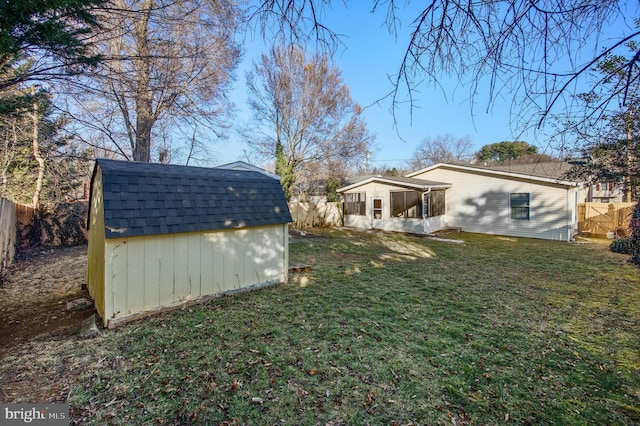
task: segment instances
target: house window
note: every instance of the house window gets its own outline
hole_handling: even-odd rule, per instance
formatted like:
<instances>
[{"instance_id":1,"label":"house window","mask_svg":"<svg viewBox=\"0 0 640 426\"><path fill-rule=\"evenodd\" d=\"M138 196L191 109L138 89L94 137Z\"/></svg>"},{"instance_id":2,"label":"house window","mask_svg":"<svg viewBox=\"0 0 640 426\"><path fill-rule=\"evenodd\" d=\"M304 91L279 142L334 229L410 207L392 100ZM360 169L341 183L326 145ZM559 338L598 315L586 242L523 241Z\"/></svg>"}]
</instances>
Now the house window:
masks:
<instances>
[{"instance_id":1,"label":"house window","mask_svg":"<svg viewBox=\"0 0 640 426\"><path fill-rule=\"evenodd\" d=\"M613 191L613 182L608 182L608 191Z\"/></svg>"},{"instance_id":2,"label":"house window","mask_svg":"<svg viewBox=\"0 0 640 426\"><path fill-rule=\"evenodd\" d=\"M513 220L530 220L530 193L510 193L510 218Z\"/></svg>"},{"instance_id":3,"label":"house window","mask_svg":"<svg viewBox=\"0 0 640 426\"><path fill-rule=\"evenodd\" d=\"M366 216L366 193L362 192L357 193L345 193L344 215L359 215Z\"/></svg>"},{"instance_id":4,"label":"house window","mask_svg":"<svg viewBox=\"0 0 640 426\"><path fill-rule=\"evenodd\" d=\"M390 192L391 200L391 217L414 218L418 218L422 217L422 208L421 193L416 191L403 191L399 192Z\"/></svg>"},{"instance_id":5,"label":"house window","mask_svg":"<svg viewBox=\"0 0 640 426\"><path fill-rule=\"evenodd\" d=\"M441 216L445 214L445 190L431 190L425 198L426 203L425 206L425 217Z\"/></svg>"}]
</instances>

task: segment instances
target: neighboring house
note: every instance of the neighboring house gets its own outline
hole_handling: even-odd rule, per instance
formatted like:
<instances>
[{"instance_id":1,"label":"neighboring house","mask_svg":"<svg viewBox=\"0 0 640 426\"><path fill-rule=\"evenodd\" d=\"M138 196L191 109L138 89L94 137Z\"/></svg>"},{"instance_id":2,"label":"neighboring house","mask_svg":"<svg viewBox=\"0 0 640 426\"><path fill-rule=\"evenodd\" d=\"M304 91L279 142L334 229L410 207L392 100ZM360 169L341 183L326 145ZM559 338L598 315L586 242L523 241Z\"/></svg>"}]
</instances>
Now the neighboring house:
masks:
<instances>
[{"instance_id":1,"label":"neighboring house","mask_svg":"<svg viewBox=\"0 0 640 426\"><path fill-rule=\"evenodd\" d=\"M258 172L106 160L97 160L92 177L88 226L89 249L87 286L104 325L109 326L150 312L223 293L286 281L288 272L288 224L291 218L287 204L278 181Z\"/></svg>"},{"instance_id":2,"label":"neighboring house","mask_svg":"<svg viewBox=\"0 0 640 426\"><path fill-rule=\"evenodd\" d=\"M465 165L439 164L411 173L405 178L368 178L338 190L344 195L344 226L419 233L430 233L445 227L453 227L472 232L568 241L577 233L577 207L579 202L584 202L586 193L582 184L561 179L567 166L560 163L539 163L507 167L486 167Z\"/></svg>"},{"instance_id":3,"label":"neighboring house","mask_svg":"<svg viewBox=\"0 0 640 426\"><path fill-rule=\"evenodd\" d=\"M327 202L327 179L315 179L313 180L300 182L295 185L293 189L293 193L290 201L295 202L312 203L319 204Z\"/></svg>"},{"instance_id":4,"label":"neighboring house","mask_svg":"<svg viewBox=\"0 0 640 426\"><path fill-rule=\"evenodd\" d=\"M542 177L547 177L567 180L562 177L574 166L574 163L568 162L549 162L545 163L538 163L524 164L509 166L504 166L490 167L494 170L503 171L509 171L517 173L529 174ZM616 202L622 202L624 195L623 186L617 183L611 182L601 182L588 185L585 195L585 199L580 201L609 203Z\"/></svg>"},{"instance_id":5,"label":"neighboring house","mask_svg":"<svg viewBox=\"0 0 640 426\"><path fill-rule=\"evenodd\" d=\"M606 203L619 203L623 201L624 197L624 191L623 186L613 182L601 182L590 185L589 190L588 201Z\"/></svg>"},{"instance_id":6,"label":"neighboring house","mask_svg":"<svg viewBox=\"0 0 640 426\"><path fill-rule=\"evenodd\" d=\"M268 171L264 169L250 164L243 161L238 161L234 162L216 166L214 168L223 169L245 171L253 171L258 172L270 177L279 181L280 180L280 176L274 173Z\"/></svg>"}]
</instances>

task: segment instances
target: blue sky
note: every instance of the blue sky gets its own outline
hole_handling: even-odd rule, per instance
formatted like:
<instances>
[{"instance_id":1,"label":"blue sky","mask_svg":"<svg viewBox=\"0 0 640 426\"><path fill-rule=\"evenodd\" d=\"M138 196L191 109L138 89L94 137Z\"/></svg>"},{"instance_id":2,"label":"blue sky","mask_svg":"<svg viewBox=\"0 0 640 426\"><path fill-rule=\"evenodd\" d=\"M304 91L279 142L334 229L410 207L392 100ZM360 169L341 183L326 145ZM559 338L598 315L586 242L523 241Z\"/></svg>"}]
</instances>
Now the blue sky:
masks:
<instances>
[{"instance_id":1,"label":"blue sky","mask_svg":"<svg viewBox=\"0 0 640 426\"><path fill-rule=\"evenodd\" d=\"M396 74L409 39L410 23L416 12L407 11L403 17L397 38L390 34L384 24L384 9L370 14L371 1L349 2L348 9L340 2L334 2L332 9L325 11L324 20L333 31L342 35L343 46L333 56L334 64L341 70L343 79L349 88L353 99L365 108L364 115L370 131L376 135L375 148L368 164L372 166L403 167L418 145L427 137L450 134L456 137L468 137L472 140L475 152L483 145L506 140L523 140L539 146L541 152L546 146L546 141L537 141L531 133L513 134L510 127L511 99L498 99L487 113L487 91L476 94L473 110L469 100L469 88L460 85L457 80L444 81L442 88L437 89L432 86L422 86L413 95L418 99L412 113L406 104L396 110L397 127L394 123L390 99L382 99L393 89L388 77ZM232 97L238 109L238 120L249 119L249 112L246 104L245 73L267 48L260 36L248 34L244 40L245 56L239 67ZM249 149L233 134L227 143L213 147L216 165L244 159L244 150Z\"/></svg>"}]
</instances>

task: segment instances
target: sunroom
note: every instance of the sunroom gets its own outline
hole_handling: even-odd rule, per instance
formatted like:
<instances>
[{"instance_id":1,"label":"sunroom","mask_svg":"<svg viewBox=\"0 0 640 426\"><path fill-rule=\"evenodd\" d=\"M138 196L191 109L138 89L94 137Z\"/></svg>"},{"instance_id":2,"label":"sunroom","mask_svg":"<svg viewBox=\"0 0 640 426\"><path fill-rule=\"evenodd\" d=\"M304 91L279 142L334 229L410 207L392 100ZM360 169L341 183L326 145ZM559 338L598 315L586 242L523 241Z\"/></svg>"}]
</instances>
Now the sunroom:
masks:
<instances>
[{"instance_id":1,"label":"sunroom","mask_svg":"<svg viewBox=\"0 0 640 426\"><path fill-rule=\"evenodd\" d=\"M434 232L446 226L446 190L452 186L447 183L428 181L424 179L372 176L337 190L344 196L343 212L345 226L363 229L376 229L391 231L425 234Z\"/></svg>"}]
</instances>

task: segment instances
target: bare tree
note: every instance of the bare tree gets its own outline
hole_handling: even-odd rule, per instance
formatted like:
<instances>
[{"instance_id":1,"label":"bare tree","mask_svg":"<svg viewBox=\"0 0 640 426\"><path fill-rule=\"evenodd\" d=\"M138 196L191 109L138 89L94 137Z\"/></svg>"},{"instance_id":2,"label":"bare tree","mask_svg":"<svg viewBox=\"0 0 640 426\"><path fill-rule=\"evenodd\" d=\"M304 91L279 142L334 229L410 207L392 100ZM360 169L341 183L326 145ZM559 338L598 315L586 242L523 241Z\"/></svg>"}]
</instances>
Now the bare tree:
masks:
<instances>
[{"instance_id":1,"label":"bare tree","mask_svg":"<svg viewBox=\"0 0 640 426\"><path fill-rule=\"evenodd\" d=\"M2 142L0 149L0 175L2 180L0 195L24 204L30 204L37 210L43 202L58 202L64 195L59 191L55 194L54 187L69 189L69 183L77 177L69 173L55 174L51 170L59 168L59 153L67 149L69 140L61 136L61 130L65 124L65 119L53 109L51 93L33 86L27 89L18 89L14 87L1 93L0 98L0 138Z\"/></svg>"},{"instance_id":2,"label":"bare tree","mask_svg":"<svg viewBox=\"0 0 640 426\"><path fill-rule=\"evenodd\" d=\"M0 165L0 176L1 181L0 186L0 196L5 197L7 196L9 188L9 169L16 155L16 150L18 143L17 117L8 116L0 116L0 134L2 138L2 145L0 149L2 157Z\"/></svg>"},{"instance_id":3,"label":"bare tree","mask_svg":"<svg viewBox=\"0 0 640 426\"><path fill-rule=\"evenodd\" d=\"M45 159L42 154L40 147L40 130L41 114L38 100L35 95L36 93L34 85L31 89L31 94L33 98L31 111L27 114L31 120L32 132L32 137L31 144L33 157L37 165L36 170L35 190L32 199L32 207L37 210L39 207L43 186L45 169Z\"/></svg>"},{"instance_id":4,"label":"bare tree","mask_svg":"<svg viewBox=\"0 0 640 426\"><path fill-rule=\"evenodd\" d=\"M162 139L162 146L158 146L158 157L164 161L169 150L166 144L174 144L178 141L194 152L194 135L204 131L220 137L227 126L225 119L231 107L225 93L232 79L232 73L239 60L239 50L233 38L236 27L236 11L232 1L222 0L112 0L113 8L99 18L105 30L102 39L95 44L104 60L97 69L97 73L89 75L75 86L74 108L78 111L74 118L85 130L81 133L91 145L111 150L128 159L151 162L154 140Z\"/></svg>"},{"instance_id":5,"label":"bare tree","mask_svg":"<svg viewBox=\"0 0 640 426\"><path fill-rule=\"evenodd\" d=\"M637 198L640 175L640 98L639 93L640 81L636 81L629 91L626 100L618 99L619 108L595 119L562 122L562 126L569 129L567 138L582 158L574 159L575 167L567 173L570 178L579 178L593 183L606 182L615 182L624 186L625 201L630 202ZM626 57L619 55L610 55L593 69L594 78L602 82L596 92L580 94L577 98L585 104L585 111L593 109L604 98L610 97L609 93L625 83L627 75L620 72L616 75L611 71L620 70L620 65L629 61ZM639 47L633 43L629 46L632 53ZM634 72L640 73L640 64L636 64ZM602 80L603 75L611 76Z\"/></svg>"},{"instance_id":6,"label":"bare tree","mask_svg":"<svg viewBox=\"0 0 640 426\"><path fill-rule=\"evenodd\" d=\"M638 2L599 0L594 1L544 0L539 1L499 0L495 1L433 0L418 8L415 17L408 22L402 22L399 12L409 8L409 2L393 0L371 0L372 12L382 10L383 20L393 35L402 24L411 26L411 35L395 78L394 101L398 101L399 89L407 89L412 103L417 85L432 83L438 85L440 76L455 76L461 81L472 80L471 98L486 91L490 98L488 107L501 95L506 94L513 99L514 118L524 123L541 124L555 110L567 111L578 106L573 96L586 83L589 91L596 90L600 82L588 82L588 71L603 58L624 48L627 43L640 37L640 29L637 23L640 6ZM260 22L264 31L275 28L276 32L304 42L314 38L328 49L335 49L341 38L324 25L321 18L327 15L325 9L331 7L331 0L261 0L249 15ZM587 114L602 114L620 95L626 101L630 89L640 76L635 66L640 60L640 48L636 48L635 54L610 73L622 73L627 76L617 89ZM610 77L604 74L602 81Z\"/></svg>"},{"instance_id":7,"label":"bare tree","mask_svg":"<svg viewBox=\"0 0 640 426\"><path fill-rule=\"evenodd\" d=\"M263 54L260 63L254 64L254 70L246 76L250 93L249 104L254 114L253 130L247 140L266 158L276 158L276 172L280 174L286 197L290 197L293 189L299 178L320 165L325 175L316 177L334 177L332 171L347 169L356 165L365 156L372 138L361 115L361 107L351 99L348 87L342 82L340 71L331 65L327 56L316 54L309 58L299 46L273 47L269 55Z\"/></svg>"},{"instance_id":8,"label":"bare tree","mask_svg":"<svg viewBox=\"0 0 640 426\"><path fill-rule=\"evenodd\" d=\"M469 137L457 138L449 134L445 135L440 135L433 138L427 137L414 151L411 158L408 162L409 169L418 170L429 166L435 164L443 162L451 163L468 162L473 156L471 151L473 144Z\"/></svg>"}]
</instances>

